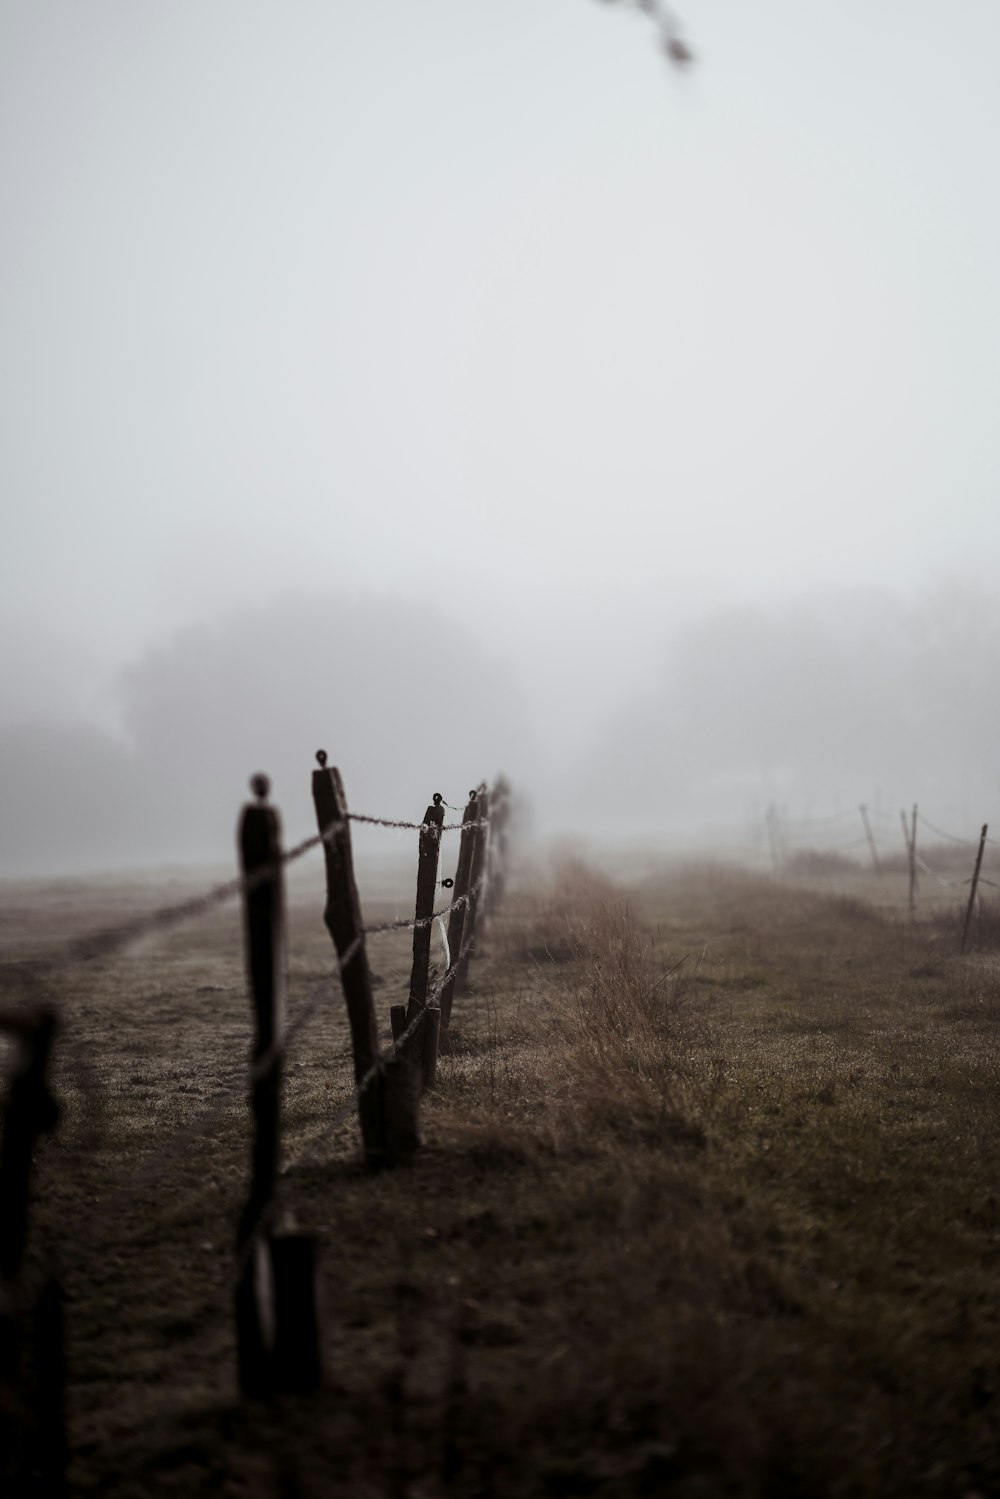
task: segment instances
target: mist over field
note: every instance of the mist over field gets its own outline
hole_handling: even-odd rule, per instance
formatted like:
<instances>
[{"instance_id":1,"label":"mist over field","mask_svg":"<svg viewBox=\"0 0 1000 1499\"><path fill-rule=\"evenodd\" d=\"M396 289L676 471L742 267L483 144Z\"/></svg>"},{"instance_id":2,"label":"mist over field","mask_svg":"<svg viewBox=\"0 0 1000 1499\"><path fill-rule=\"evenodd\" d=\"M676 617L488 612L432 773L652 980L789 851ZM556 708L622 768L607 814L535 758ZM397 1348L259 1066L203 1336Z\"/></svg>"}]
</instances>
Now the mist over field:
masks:
<instances>
[{"instance_id":1,"label":"mist over field","mask_svg":"<svg viewBox=\"0 0 1000 1499\"><path fill-rule=\"evenodd\" d=\"M991 0L467 0L2 0L0 36L0 1494L166 1495L687 1499L982 1499L1000 1494L1000 693L1000 4Z\"/></svg>"},{"instance_id":2,"label":"mist over field","mask_svg":"<svg viewBox=\"0 0 1000 1499\"><path fill-rule=\"evenodd\" d=\"M1000 702L988 686L1000 649L1000 607L994 598L950 584L911 600L875 590L718 611L664 638L639 689L570 661L558 697L574 723L595 719L587 732L565 739L541 691L534 702L525 678L448 615L382 597L288 596L177 632L126 665L101 691L104 715L73 697L81 682L70 652L52 666L50 696L19 716L9 710L0 734L4 786L2 868L8 874L231 859L236 814L251 769L267 768L292 842L313 830L309 775L317 747L337 757L354 810L414 821L436 789L460 806L471 784L503 768L523 791L532 835L658 847L665 853L750 849L762 841L764 809L772 803L792 817L823 817L864 802L883 817L916 800L969 837L997 806L994 746L1000 741ZM5 701L27 703L42 681L37 664L29 677L11 680Z\"/></svg>"},{"instance_id":3,"label":"mist over field","mask_svg":"<svg viewBox=\"0 0 1000 1499\"><path fill-rule=\"evenodd\" d=\"M308 776L315 748L327 748L357 809L413 819L436 789L458 804L477 780L504 769L522 791L537 834L716 847L758 843L769 803L804 818L867 803L891 816L916 799L967 834L997 809L995 667L998 654L1000 226L996 205L1000 15L992 4L970 4L945 28L931 3L740 6L709 0L667 22L663 9L575 0L270 6L258 0L136 8L32 0L0 14L0 326L0 477L6 536L0 559L0 872L40 873L232 858L233 821L252 771L268 771L291 839L311 830ZM680 34L696 61L680 68L666 44Z\"/></svg>"}]
</instances>

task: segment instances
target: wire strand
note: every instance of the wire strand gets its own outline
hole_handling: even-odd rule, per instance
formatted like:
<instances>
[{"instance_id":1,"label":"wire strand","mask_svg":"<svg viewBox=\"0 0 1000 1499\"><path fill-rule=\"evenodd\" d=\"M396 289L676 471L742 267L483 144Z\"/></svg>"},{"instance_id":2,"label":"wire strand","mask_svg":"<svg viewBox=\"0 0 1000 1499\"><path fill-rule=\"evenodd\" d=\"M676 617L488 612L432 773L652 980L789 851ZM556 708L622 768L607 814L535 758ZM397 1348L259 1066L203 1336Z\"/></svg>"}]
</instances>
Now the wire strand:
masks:
<instances>
[{"instance_id":1,"label":"wire strand","mask_svg":"<svg viewBox=\"0 0 1000 1499\"><path fill-rule=\"evenodd\" d=\"M940 828L933 823L921 812L919 816L919 822L926 828L948 841L968 847L977 847L980 841L978 837L970 838L958 836ZM987 836L986 843L995 841Z\"/></svg>"},{"instance_id":2,"label":"wire strand","mask_svg":"<svg viewBox=\"0 0 1000 1499\"><path fill-rule=\"evenodd\" d=\"M423 1022L426 1009L435 1007L448 983L457 973L475 938L475 933L471 932L464 940L458 955L437 984L423 1007L418 1011L398 1038L394 1039L356 1084L352 1091L331 1119L313 1139L309 1141L300 1156L286 1164L280 1174L282 1181L293 1172L300 1170L314 1158L320 1145L349 1117L364 1093L382 1069L386 1061L399 1054L400 1049ZM486 876L481 876L463 899L471 898L484 884Z\"/></svg>"},{"instance_id":3,"label":"wire strand","mask_svg":"<svg viewBox=\"0 0 1000 1499\"><path fill-rule=\"evenodd\" d=\"M40 976L80 962L91 962L111 955L139 938L192 920L242 894L248 894L275 876L275 865L267 862L248 875L234 877L198 895L69 940L59 951L49 956L30 957L0 964L0 973L31 973ZM439 832L488 827L491 820L487 817L439 827L435 824L402 822L349 813L347 817L330 823L320 832L302 840L280 855L279 863L282 868L292 863L314 848L328 842L351 821L424 832L432 829ZM403 930L414 923L400 923L371 928L371 934L384 930Z\"/></svg>"}]
</instances>

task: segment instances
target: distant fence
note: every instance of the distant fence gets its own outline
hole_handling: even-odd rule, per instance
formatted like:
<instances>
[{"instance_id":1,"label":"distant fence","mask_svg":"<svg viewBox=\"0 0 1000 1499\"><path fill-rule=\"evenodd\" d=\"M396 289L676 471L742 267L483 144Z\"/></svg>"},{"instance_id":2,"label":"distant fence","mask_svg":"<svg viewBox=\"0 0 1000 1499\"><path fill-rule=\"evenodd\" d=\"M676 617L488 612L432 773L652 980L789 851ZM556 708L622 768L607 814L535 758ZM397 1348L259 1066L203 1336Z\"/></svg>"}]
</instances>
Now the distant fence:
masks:
<instances>
[{"instance_id":1,"label":"distant fence","mask_svg":"<svg viewBox=\"0 0 1000 1499\"><path fill-rule=\"evenodd\" d=\"M267 776L252 777L253 801L244 806L237 826L241 876L195 896L72 940L44 958L6 965L8 975L30 985L85 962L109 956L140 937L195 918L238 895L242 898L245 964L256 1026L249 1081L252 1122L250 1187L238 1223L235 1266L225 1295L234 1297L239 1385L245 1396L316 1389L323 1374L315 1240L278 1224L279 1183L294 1169L302 1169L356 1109L364 1163L370 1170L406 1161L419 1148L419 1099L436 1082L438 1053L447 1047L454 1000L463 993L486 917L495 913L504 892L509 856L511 789L502 776L490 789L482 782L471 791L460 822L446 823L443 796L435 794L420 824L350 812L340 774L320 750L311 783L318 831L285 851ZM16 1040L0 1154L0 1450L25 1452L49 1493L65 1488L63 1292L51 1277L32 1301L24 1279L32 1157L39 1137L55 1128L60 1114L47 1082L47 1068L60 1026L57 1008L47 1000L0 1008L0 1029ZM290 1043L330 996L330 979L340 976L353 1050L353 1090L297 1159L280 1169L282 1074ZM324 851L326 878L325 920L335 951L334 969L288 1024L285 1003L285 868L317 846ZM414 919L362 924L351 846L351 822L415 831L419 836ZM375 935L412 930L413 953L407 1000L390 1008L392 1043L381 1048L366 943ZM102 1218L111 1218L166 1172L172 1162L229 1107L229 1098L193 1119L122 1191L102 1205ZM441 835L460 833L455 876L439 881ZM430 988L430 954L435 928L445 953L444 972ZM436 906L440 888L451 891L447 904ZM10 1477L0 1456L0 1476Z\"/></svg>"},{"instance_id":2,"label":"distant fence","mask_svg":"<svg viewBox=\"0 0 1000 1499\"><path fill-rule=\"evenodd\" d=\"M953 890L965 906L961 942L963 952L968 944L981 886L1000 889L1000 885L982 875L984 856L988 846L996 847L996 840L988 837L988 823L982 823L977 837L966 837L947 831L921 815L915 802L908 812L901 808L898 822L889 812L871 810L864 804L826 816L790 818L773 803L765 811L765 828L772 866L776 874L790 875L826 858L828 869L851 860L867 863L877 877L892 868L895 837L889 838L885 824L892 826L894 834L901 832L908 887L907 907L910 920L915 919L920 875L933 880L940 888ZM961 848L967 851L968 877L956 879L942 873L942 868L956 866ZM837 837L837 831L859 818L861 835L847 838ZM924 828L940 841L935 845L918 848L918 832ZM937 859L937 870L928 861L926 855ZM877 836L872 819L880 824Z\"/></svg>"}]
</instances>

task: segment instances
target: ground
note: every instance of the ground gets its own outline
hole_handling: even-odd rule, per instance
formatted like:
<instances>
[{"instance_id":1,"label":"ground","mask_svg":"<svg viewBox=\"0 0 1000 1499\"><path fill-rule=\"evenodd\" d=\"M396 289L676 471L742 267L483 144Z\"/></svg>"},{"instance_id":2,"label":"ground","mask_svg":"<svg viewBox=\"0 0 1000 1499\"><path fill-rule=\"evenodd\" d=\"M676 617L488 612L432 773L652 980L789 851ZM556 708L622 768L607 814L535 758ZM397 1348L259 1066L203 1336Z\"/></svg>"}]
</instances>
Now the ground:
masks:
<instances>
[{"instance_id":1,"label":"ground","mask_svg":"<svg viewBox=\"0 0 1000 1499\"><path fill-rule=\"evenodd\" d=\"M628 882L570 861L555 869L523 866L483 942L468 994L456 1001L453 1048L421 1110L424 1147L411 1167L365 1174L354 1120L323 1130L351 1089L346 1026L322 918L318 869L297 873L290 892L289 1018L319 992L330 995L290 1047L284 1094L284 1207L321 1241L326 1381L319 1395L241 1403L236 1394L232 1291L233 1245L250 1159L245 1073L251 1033L235 907L53 977L42 987L64 1007L53 1078L64 1119L37 1154L32 1273L55 1258L67 1293L70 1471L73 1492L102 1494L624 1496L991 1495L1000 1493L1000 1162L997 1034L1000 962L990 949L988 912L963 956L955 894L942 892L908 923L904 875L801 868L783 878L722 864L665 865ZM68 935L188 892L182 878L6 886L0 934L4 957L51 951ZM371 945L381 1026L406 989L410 941L405 933ZM397 914L406 902L377 889L363 901L368 921Z\"/></svg>"}]
</instances>

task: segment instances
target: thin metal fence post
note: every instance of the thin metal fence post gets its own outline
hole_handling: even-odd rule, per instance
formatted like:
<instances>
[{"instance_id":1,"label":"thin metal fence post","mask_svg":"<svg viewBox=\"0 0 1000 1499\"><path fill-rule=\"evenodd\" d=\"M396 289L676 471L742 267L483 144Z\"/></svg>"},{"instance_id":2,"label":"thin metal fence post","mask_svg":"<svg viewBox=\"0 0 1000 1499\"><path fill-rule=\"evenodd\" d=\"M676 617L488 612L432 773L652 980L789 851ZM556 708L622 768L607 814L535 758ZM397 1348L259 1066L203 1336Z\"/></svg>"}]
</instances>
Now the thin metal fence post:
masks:
<instances>
[{"instance_id":1,"label":"thin metal fence post","mask_svg":"<svg viewBox=\"0 0 1000 1499\"><path fill-rule=\"evenodd\" d=\"M970 894L965 916L961 944L961 952L966 950L971 920L976 901L977 891L987 838L988 824L982 824L979 844L971 883Z\"/></svg>"},{"instance_id":2,"label":"thin metal fence post","mask_svg":"<svg viewBox=\"0 0 1000 1499\"><path fill-rule=\"evenodd\" d=\"M877 850L869 819L866 804L861 804L859 808L871 856L874 871L878 876L882 872Z\"/></svg>"}]
</instances>

